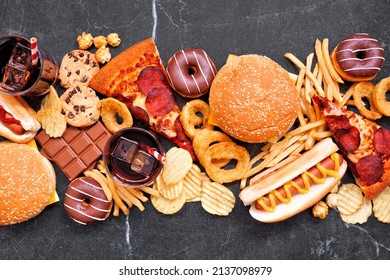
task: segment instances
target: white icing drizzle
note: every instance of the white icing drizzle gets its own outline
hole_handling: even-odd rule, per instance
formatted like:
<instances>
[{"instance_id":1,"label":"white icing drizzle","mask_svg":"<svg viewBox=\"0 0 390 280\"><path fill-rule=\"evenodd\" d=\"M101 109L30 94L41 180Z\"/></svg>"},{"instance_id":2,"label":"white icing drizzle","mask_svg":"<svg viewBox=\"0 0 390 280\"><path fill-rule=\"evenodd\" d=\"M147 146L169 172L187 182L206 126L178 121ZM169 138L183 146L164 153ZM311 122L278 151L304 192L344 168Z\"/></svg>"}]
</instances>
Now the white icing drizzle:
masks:
<instances>
[{"instance_id":1,"label":"white icing drizzle","mask_svg":"<svg viewBox=\"0 0 390 280\"><path fill-rule=\"evenodd\" d=\"M66 193L64 194L71 199L81 203L85 200L82 199L79 199L72 196ZM96 210L103 212L110 212L110 210L102 209L95 206L91 204L88 205Z\"/></svg>"},{"instance_id":2,"label":"white icing drizzle","mask_svg":"<svg viewBox=\"0 0 390 280\"><path fill-rule=\"evenodd\" d=\"M343 40L340 44L341 44L345 42L356 41L370 41L379 42L376 39L372 38L350 38L352 39L347 39Z\"/></svg>"},{"instance_id":3,"label":"white icing drizzle","mask_svg":"<svg viewBox=\"0 0 390 280\"><path fill-rule=\"evenodd\" d=\"M176 64L178 68L183 81L186 87L188 93L190 93L190 91L187 84L183 74L181 70L180 72L180 67L176 57L176 55L175 53L174 57Z\"/></svg>"},{"instance_id":4,"label":"white icing drizzle","mask_svg":"<svg viewBox=\"0 0 390 280\"><path fill-rule=\"evenodd\" d=\"M197 88L199 93L201 93L201 91L197 82L194 76L195 75L191 75L192 78Z\"/></svg>"},{"instance_id":5,"label":"white icing drizzle","mask_svg":"<svg viewBox=\"0 0 390 280\"><path fill-rule=\"evenodd\" d=\"M181 51L183 55L185 60L186 60L186 64L189 65L189 63L185 53L184 50L181 50Z\"/></svg>"},{"instance_id":6,"label":"white icing drizzle","mask_svg":"<svg viewBox=\"0 0 390 280\"><path fill-rule=\"evenodd\" d=\"M101 186L97 186L93 184L89 183L91 182L86 181L82 178L78 179L89 186L93 187L97 189L102 190L102 187Z\"/></svg>"},{"instance_id":7,"label":"white icing drizzle","mask_svg":"<svg viewBox=\"0 0 390 280\"><path fill-rule=\"evenodd\" d=\"M70 218L74 220L74 221L83 225L87 225L87 223L80 221L72 217Z\"/></svg>"},{"instance_id":8,"label":"white icing drizzle","mask_svg":"<svg viewBox=\"0 0 390 280\"><path fill-rule=\"evenodd\" d=\"M208 81L207 79L200 64L197 56L194 50L193 53L197 62L198 66L199 69L201 73L204 78L204 79L206 83L208 87L209 85Z\"/></svg>"},{"instance_id":9,"label":"white icing drizzle","mask_svg":"<svg viewBox=\"0 0 390 280\"><path fill-rule=\"evenodd\" d=\"M212 66L210 61L205 51L203 49L202 51L209 65L210 70L211 69L213 76L214 78L215 76L215 72L213 66Z\"/></svg>"},{"instance_id":10,"label":"white icing drizzle","mask_svg":"<svg viewBox=\"0 0 390 280\"><path fill-rule=\"evenodd\" d=\"M365 70L380 70L380 68L378 67L363 67L365 68L359 67L355 67L347 69L343 70L346 72L350 71Z\"/></svg>"},{"instance_id":11,"label":"white icing drizzle","mask_svg":"<svg viewBox=\"0 0 390 280\"><path fill-rule=\"evenodd\" d=\"M374 59L380 59L385 60L385 58L384 57L376 56L372 56L374 57L361 58L363 59L357 58L347 58L339 60L339 62L350 61L362 61Z\"/></svg>"},{"instance_id":12,"label":"white icing drizzle","mask_svg":"<svg viewBox=\"0 0 390 280\"><path fill-rule=\"evenodd\" d=\"M383 52L383 48L377 47L371 47L373 48L358 49L354 50L350 49L346 49L338 50L337 53L342 52L349 51L353 53L358 52L366 51L375 50L382 50Z\"/></svg>"},{"instance_id":13,"label":"white icing drizzle","mask_svg":"<svg viewBox=\"0 0 390 280\"><path fill-rule=\"evenodd\" d=\"M72 186L71 187L72 189L87 196L91 197L95 199L103 202L107 202L107 203L110 201L103 199L99 198L92 195L84 192L75 188Z\"/></svg>"},{"instance_id":14,"label":"white icing drizzle","mask_svg":"<svg viewBox=\"0 0 390 280\"><path fill-rule=\"evenodd\" d=\"M86 213L76 209L64 203L64 206L82 215L90 218L96 220L100 221L104 221L106 219L102 218L98 218L87 214Z\"/></svg>"}]
</instances>

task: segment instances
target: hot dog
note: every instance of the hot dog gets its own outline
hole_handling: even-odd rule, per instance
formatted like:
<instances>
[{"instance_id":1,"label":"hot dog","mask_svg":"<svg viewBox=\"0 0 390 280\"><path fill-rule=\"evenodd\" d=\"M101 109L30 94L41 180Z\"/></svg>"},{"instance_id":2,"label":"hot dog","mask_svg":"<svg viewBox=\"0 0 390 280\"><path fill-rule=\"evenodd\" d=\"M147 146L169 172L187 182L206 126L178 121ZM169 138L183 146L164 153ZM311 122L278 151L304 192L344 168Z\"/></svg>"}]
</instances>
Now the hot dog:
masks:
<instances>
[{"instance_id":1,"label":"hot dog","mask_svg":"<svg viewBox=\"0 0 390 280\"><path fill-rule=\"evenodd\" d=\"M262 222L276 222L284 220L305 210L315 204L325 196L340 180L346 172L347 165L342 156L337 153L338 147L329 137L320 142L311 149L294 161L275 171L268 176L251 184L242 191L239 196L245 205L251 205L250 212L252 217Z\"/></svg>"},{"instance_id":2,"label":"hot dog","mask_svg":"<svg viewBox=\"0 0 390 280\"><path fill-rule=\"evenodd\" d=\"M0 135L12 141L19 143L26 143L33 139L40 128L40 125L36 118L36 113L27 103L22 97L16 96L12 96L0 94Z\"/></svg>"}]
</instances>

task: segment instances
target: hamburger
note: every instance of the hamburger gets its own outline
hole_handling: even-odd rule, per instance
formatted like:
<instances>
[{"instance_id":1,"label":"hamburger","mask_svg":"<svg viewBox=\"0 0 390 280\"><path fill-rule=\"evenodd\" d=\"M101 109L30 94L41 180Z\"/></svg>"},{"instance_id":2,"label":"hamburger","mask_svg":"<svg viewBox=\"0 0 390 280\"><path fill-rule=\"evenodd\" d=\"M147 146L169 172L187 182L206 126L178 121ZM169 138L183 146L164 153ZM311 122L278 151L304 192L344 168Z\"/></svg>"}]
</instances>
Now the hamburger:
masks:
<instances>
[{"instance_id":1,"label":"hamburger","mask_svg":"<svg viewBox=\"0 0 390 280\"><path fill-rule=\"evenodd\" d=\"M229 135L244 142L255 143L268 142L278 138L290 129L297 117L300 105L300 96L289 76L288 72L270 58L263 56L252 54L239 56L229 60L220 70L217 74L211 86L209 96L209 102L211 114L211 123L216 125Z\"/></svg>"},{"instance_id":2,"label":"hamburger","mask_svg":"<svg viewBox=\"0 0 390 280\"><path fill-rule=\"evenodd\" d=\"M49 161L41 155L37 149L26 144L19 144L8 141L0 142L0 225L8 225L23 222L36 216L47 206L55 190L56 182L56 176L53 167Z\"/></svg>"}]
</instances>

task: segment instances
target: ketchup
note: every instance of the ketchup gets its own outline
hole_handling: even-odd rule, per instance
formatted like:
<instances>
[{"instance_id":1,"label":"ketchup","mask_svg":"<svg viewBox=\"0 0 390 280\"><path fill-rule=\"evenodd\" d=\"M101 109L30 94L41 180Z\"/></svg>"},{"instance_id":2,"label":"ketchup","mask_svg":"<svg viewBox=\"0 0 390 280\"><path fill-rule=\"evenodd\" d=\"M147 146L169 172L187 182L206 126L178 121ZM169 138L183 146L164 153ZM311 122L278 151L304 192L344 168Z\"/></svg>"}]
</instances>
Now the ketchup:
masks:
<instances>
[{"instance_id":1,"label":"ketchup","mask_svg":"<svg viewBox=\"0 0 390 280\"><path fill-rule=\"evenodd\" d=\"M2 106L0 106L0 122L2 123L9 129L14 133L20 135L24 133L24 130L19 120L15 119L12 115L6 112Z\"/></svg>"}]
</instances>

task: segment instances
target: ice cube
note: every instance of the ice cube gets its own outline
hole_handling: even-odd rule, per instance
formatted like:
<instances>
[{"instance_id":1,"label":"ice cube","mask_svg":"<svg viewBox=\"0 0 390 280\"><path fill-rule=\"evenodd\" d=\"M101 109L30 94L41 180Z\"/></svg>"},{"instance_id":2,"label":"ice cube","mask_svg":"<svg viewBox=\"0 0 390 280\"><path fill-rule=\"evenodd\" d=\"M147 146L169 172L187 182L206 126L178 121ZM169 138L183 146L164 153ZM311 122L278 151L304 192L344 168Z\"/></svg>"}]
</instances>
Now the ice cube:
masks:
<instances>
[{"instance_id":1,"label":"ice cube","mask_svg":"<svg viewBox=\"0 0 390 280\"><path fill-rule=\"evenodd\" d=\"M20 65L25 67L27 70L31 71L32 62L31 53L31 49L25 46L20 43L17 43L14 48L10 58L8 62L15 64L20 64Z\"/></svg>"},{"instance_id":2,"label":"ice cube","mask_svg":"<svg viewBox=\"0 0 390 280\"><path fill-rule=\"evenodd\" d=\"M123 137L120 137L112 153L110 154L115 158L130 164L132 163L137 152L139 148L139 144L136 142Z\"/></svg>"},{"instance_id":3,"label":"ice cube","mask_svg":"<svg viewBox=\"0 0 390 280\"><path fill-rule=\"evenodd\" d=\"M10 62L6 66L4 70L4 73L2 81L1 86L2 87L8 90L15 91L21 90L26 87L27 84L30 77L30 71L29 71L21 65Z\"/></svg>"},{"instance_id":4,"label":"ice cube","mask_svg":"<svg viewBox=\"0 0 390 280\"><path fill-rule=\"evenodd\" d=\"M135 157L130 169L145 176L149 176L152 172L154 168L156 161L156 160L153 156L146 152L142 150L139 150Z\"/></svg>"}]
</instances>

